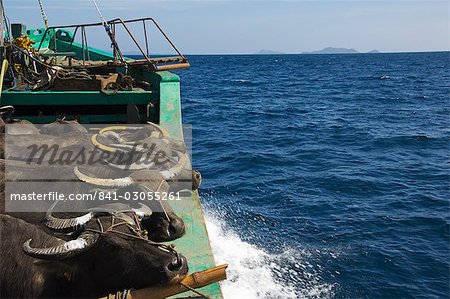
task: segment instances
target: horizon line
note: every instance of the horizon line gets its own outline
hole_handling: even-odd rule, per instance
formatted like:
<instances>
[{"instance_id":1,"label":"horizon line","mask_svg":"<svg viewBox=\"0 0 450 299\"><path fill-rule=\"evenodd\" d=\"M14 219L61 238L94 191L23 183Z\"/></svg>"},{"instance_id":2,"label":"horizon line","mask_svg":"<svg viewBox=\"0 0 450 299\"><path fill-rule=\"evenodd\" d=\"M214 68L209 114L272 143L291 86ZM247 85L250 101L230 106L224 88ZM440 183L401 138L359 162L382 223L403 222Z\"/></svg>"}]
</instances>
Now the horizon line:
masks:
<instances>
[{"instance_id":1,"label":"horizon line","mask_svg":"<svg viewBox=\"0 0 450 299\"><path fill-rule=\"evenodd\" d=\"M183 55L257 55L261 56L268 55L346 55L369 54L374 54L372 55L381 54L398 54L405 53L403 54L412 53L433 53L450 52L450 50L437 50L415 51L386 51L386 52L378 50L378 53L363 52L351 53L311 53L309 52L305 53L299 52L301 53L266 53L260 54L256 52L254 53L183 53ZM163 54L155 54L158 55L165 55Z\"/></svg>"}]
</instances>

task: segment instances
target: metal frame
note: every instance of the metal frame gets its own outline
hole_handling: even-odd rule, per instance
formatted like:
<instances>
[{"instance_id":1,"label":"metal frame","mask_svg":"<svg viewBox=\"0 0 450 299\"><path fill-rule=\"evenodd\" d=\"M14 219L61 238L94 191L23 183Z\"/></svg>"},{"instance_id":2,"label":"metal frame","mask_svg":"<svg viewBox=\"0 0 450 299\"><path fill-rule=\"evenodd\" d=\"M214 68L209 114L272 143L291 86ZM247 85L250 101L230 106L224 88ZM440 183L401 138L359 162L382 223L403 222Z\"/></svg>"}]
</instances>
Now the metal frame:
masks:
<instances>
[{"instance_id":1,"label":"metal frame","mask_svg":"<svg viewBox=\"0 0 450 299\"><path fill-rule=\"evenodd\" d=\"M157 66L158 60L152 59L149 56L149 48L146 22L152 22L166 40L177 53L179 58L181 58L178 62L187 64L186 68L190 66L186 58L178 49L159 25L153 18L148 17L146 18L142 18L127 20L123 20L118 18L108 21L107 24L112 27L113 36L116 31L116 25L122 25L148 64L150 66L155 70L159 70ZM82 34L82 41L83 65L86 61L85 52L87 49L87 57L89 61L89 49L87 46L87 39L85 29L87 27L104 26L104 24L100 22L96 23L91 23L68 25L58 26L54 26L46 28L38 48L39 52L47 35L51 30L54 32L55 48L55 52L57 52L56 45L56 41L57 39L56 34L59 29L75 28L73 32L73 36L68 51L69 51L74 42L79 29ZM135 23L138 22L143 22L143 29L145 37L145 47L146 51L145 52L127 25L129 23ZM113 55L116 63L120 59L122 64L126 65L127 63L116 42L117 50L115 46L113 50Z\"/></svg>"}]
</instances>

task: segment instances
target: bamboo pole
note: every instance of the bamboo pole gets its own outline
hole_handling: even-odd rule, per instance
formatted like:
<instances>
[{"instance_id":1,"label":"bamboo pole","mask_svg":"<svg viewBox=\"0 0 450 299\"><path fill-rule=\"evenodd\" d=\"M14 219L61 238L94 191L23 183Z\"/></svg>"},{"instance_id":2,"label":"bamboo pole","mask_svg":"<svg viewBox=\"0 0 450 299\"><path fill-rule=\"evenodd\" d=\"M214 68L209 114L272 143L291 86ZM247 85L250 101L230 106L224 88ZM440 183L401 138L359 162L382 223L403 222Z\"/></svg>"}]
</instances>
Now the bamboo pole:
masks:
<instances>
[{"instance_id":1,"label":"bamboo pole","mask_svg":"<svg viewBox=\"0 0 450 299\"><path fill-rule=\"evenodd\" d=\"M137 290L132 291L128 298L131 299L146 299L150 298L161 299L188 291L190 290L183 285L186 285L194 289L203 287L216 282L221 281L226 279L226 268L229 266L225 264L203 271L194 273L185 277L181 282L176 284L162 287L153 287Z\"/></svg>"},{"instance_id":2,"label":"bamboo pole","mask_svg":"<svg viewBox=\"0 0 450 299\"><path fill-rule=\"evenodd\" d=\"M210 284L218 282L226 279L226 270L229 265L224 264L202 271L191 274L187 276L180 282L173 284L164 286L152 287L142 289L134 290L127 294L126 299L161 299L186 292L194 289L201 288ZM123 294L121 292L101 299L116 298L122 298Z\"/></svg>"}]
</instances>

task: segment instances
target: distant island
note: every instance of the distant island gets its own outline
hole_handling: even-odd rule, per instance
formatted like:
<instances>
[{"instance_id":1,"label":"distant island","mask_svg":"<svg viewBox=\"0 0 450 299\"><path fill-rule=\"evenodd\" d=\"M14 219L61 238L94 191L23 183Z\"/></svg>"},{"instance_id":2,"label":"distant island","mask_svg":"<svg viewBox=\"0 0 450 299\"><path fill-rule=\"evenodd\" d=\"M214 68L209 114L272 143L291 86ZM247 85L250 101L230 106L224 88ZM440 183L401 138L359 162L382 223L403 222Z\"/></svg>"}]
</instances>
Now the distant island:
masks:
<instances>
[{"instance_id":1,"label":"distant island","mask_svg":"<svg viewBox=\"0 0 450 299\"><path fill-rule=\"evenodd\" d=\"M253 54L258 55L268 55L281 54L285 54L285 53L277 51L269 50L264 50L264 49L259 51Z\"/></svg>"},{"instance_id":2,"label":"distant island","mask_svg":"<svg viewBox=\"0 0 450 299\"><path fill-rule=\"evenodd\" d=\"M342 48L328 47L321 50L308 52L302 52L302 54L353 54L362 53L352 48ZM377 50L371 50L373 51L369 51L368 53L381 53Z\"/></svg>"},{"instance_id":3,"label":"distant island","mask_svg":"<svg viewBox=\"0 0 450 299\"><path fill-rule=\"evenodd\" d=\"M321 50L308 52L304 52L301 54L350 54L359 53L358 51L352 48L340 48L328 47Z\"/></svg>"}]
</instances>

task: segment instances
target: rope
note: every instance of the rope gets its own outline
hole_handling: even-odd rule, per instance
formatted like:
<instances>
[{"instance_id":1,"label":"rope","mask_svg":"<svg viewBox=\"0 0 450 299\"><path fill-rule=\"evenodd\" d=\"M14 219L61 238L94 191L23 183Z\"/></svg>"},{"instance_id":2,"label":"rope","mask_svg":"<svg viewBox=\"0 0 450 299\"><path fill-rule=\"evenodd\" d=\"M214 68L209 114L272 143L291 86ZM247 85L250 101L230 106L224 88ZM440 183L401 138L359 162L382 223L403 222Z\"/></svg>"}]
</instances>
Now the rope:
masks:
<instances>
[{"instance_id":1,"label":"rope","mask_svg":"<svg viewBox=\"0 0 450 299\"><path fill-rule=\"evenodd\" d=\"M56 77L61 80L94 80L95 78L87 73L86 71L77 71L62 69L58 69L56 72Z\"/></svg>"},{"instance_id":2,"label":"rope","mask_svg":"<svg viewBox=\"0 0 450 299\"><path fill-rule=\"evenodd\" d=\"M108 23L103 16L99 7L96 1L97 0L92 0L93 3L100 17L102 23L111 41L111 44L112 46L120 57L122 62L125 63L125 68L127 69L128 66L127 65L124 59L121 51L118 45L113 32L112 33L111 27Z\"/></svg>"},{"instance_id":3,"label":"rope","mask_svg":"<svg viewBox=\"0 0 450 299\"><path fill-rule=\"evenodd\" d=\"M184 282L179 282L181 285L193 292L197 294L198 295L202 296L202 297L207 299L211 299L211 297L209 297L196 290L188 285L183 283Z\"/></svg>"},{"instance_id":4,"label":"rope","mask_svg":"<svg viewBox=\"0 0 450 299\"><path fill-rule=\"evenodd\" d=\"M111 215L111 224L105 231L100 219L97 217L97 222L101 230L89 229L85 230L93 232L100 234L104 234L108 232L114 233L125 236L148 243L148 244L156 246L157 248L161 250L170 252L176 255L178 264L180 261L179 253L175 250L175 246L173 244L169 245L153 242L147 239L144 234L141 226L136 214L134 214L135 221L137 228L124 221L116 223L115 222L116 217L113 215ZM178 282L184 287L202 297L207 299L211 299L211 298L196 290L190 286L182 282ZM124 225L130 229L134 234L130 234L113 229L123 225ZM122 298L127 298L129 290L125 290L125 292L121 294L115 293L114 298Z\"/></svg>"},{"instance_id":5,"label":"rope","mask_svg":"<svg viewBox=\"0 0 450 299\"><path fill-rule=\"evenodd\" d=\"M2 35L1 39L2 43L1 46L5 46L4 45L5 40L8 41L12 38L10 32L10 22L8 17L7 17L3 2L3 0L0 0L1 12L0 18L3 18L1 19ZM6 58L7 51L3 51L3 57Z\"/></svg>"},{"instance_id":6,"label":"rope","mask_svg":"<svg viewBox=\"0 0 450 299\"><path fill-rule=\"evenodd\" d=\"M104 26L108 26L108 25L100 10L100 9L96 1L97 0L92 0L93 3L98 13L102 23Z\"/></svg>"},{"instance_id":7,"label":"rope","mask_svg":"<svg viewBox=\"0 0 450 299\"><path fill-rule=\"evenodd\" d=\"M47 30L49 26L48 25L48 19L45 12L43 5L41 0L38 0L39 6L40 6L41 14L43 18L45 25L45 26Z\"/></svg>"},{"instance_id":8,"label":"rope","mask_svg":"<svg viewBox=\"0 0 450 299\"><path fill-rule=\"evenodd\" d=\"M3 0L0 0L0 10L1 14L0 18L2 18L0 25L0 35L1 33L0 40L0 46L2 46L4 45L5 29L4 27L7 27L6 19L4 11ZM6 55L5 52L4 55ZM2 19L4 18L5 20Z\"/></svg>"},{"instance_id":9,"label":"rope","mask_svg":"<svg viewBox=\"0 0 450 299\"><path fill-rule=\"evenodd\" d=\"M111 214L111 225L105 230L101 221L98 217L97 222L99 226L99 230L87 228L84 230L97 233L102 235L109 232L128 237L133 239L138 240L145 242L150 245L156 246L160 250L171 253L176 255L177 259L177 262L181 262L180 261L179 253L175 249L175 245L168 245L160 243L150 241L147 237L145 232L142 228L136 214L133 214L135 222L137 227L131 226L128 222L124 221L115 223L116 216ZM114 228L124 225L135 234L131 234L124 232L116 230Z\"/></svg>"}]
</instances>

